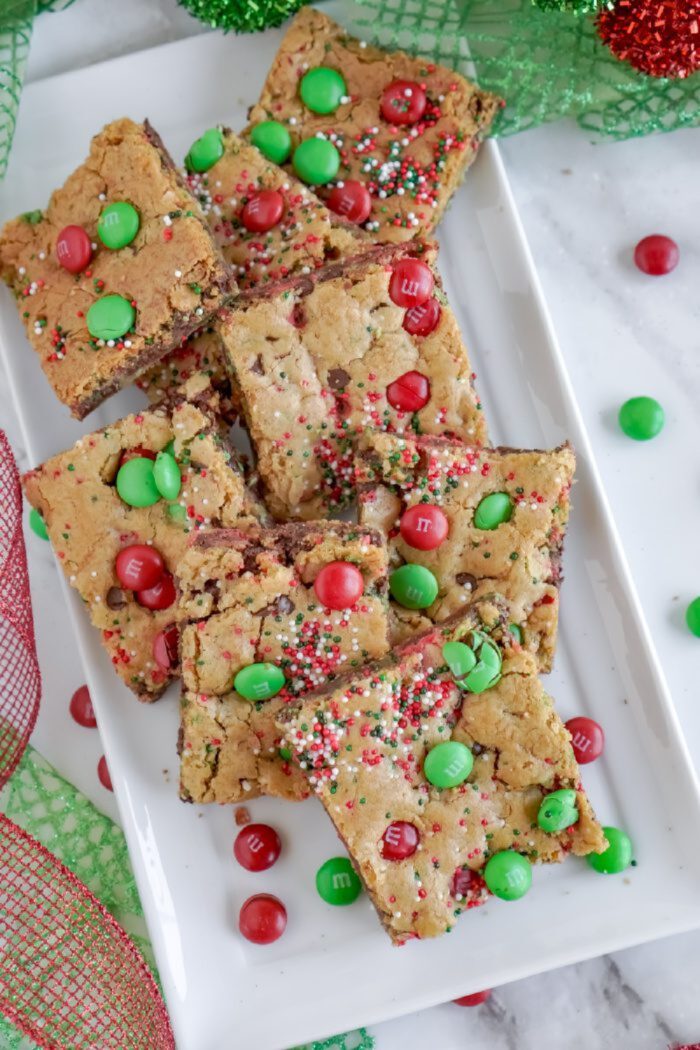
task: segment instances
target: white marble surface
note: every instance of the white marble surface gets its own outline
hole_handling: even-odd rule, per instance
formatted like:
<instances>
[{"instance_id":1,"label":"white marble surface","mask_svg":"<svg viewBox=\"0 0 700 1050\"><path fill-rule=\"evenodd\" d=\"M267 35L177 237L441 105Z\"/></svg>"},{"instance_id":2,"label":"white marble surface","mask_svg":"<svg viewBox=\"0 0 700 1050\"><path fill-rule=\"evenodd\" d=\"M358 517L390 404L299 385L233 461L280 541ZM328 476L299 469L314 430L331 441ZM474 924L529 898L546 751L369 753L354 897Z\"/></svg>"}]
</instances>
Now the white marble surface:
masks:
<instances>
[{"instance_id":1,"label":"white marble surface","mask_svg":"<svg viewBox=\"0 0 700 1050\"><path fill-rule=\"evenodd\" d=\"M699 288L700 278L700 210L697 205L700 129L621 144L592 145L572 124L560 123L506 141L503 150L515 196L649 625L652 629L692 754L700 767L700 714L697 709L700 643L683 628L683 609L700 590L700 561L697 556L700 513L700 414ZM404 1050L429 1044L439 1050L527 1050L615 1048L622 1050L659 1050L674 1041L700 1040L700 936L697 932L529 979L497 990L488 1005L473 1010L447 1005L374 1028L378 1050ZM171 0L78 0L69 10L37 20L28 75L38 78L201 31L203 27ZM100 744L67 734L65 740L44 739L39 729L36 745L104 808L116 812L93 776ZM616 409L625 398L642 393L656 395L666 408L668 425L658 440L648 446L630 442L615 428ZM652 232L667 232L681 243L681 265L672 276L656 280L642 277L631 264L631 248L640 237ZM51 694L66 696L79 682L80 673L70 656L50 677ZM0 420L21 454L19 431L0 375ZM48 607L38 610L39 641L50 632L68 631ZM33 563L34 588L49 587L48 552ZM83 748L81 770L74 770L75 746Z\"/></svg>"}]
</instances>

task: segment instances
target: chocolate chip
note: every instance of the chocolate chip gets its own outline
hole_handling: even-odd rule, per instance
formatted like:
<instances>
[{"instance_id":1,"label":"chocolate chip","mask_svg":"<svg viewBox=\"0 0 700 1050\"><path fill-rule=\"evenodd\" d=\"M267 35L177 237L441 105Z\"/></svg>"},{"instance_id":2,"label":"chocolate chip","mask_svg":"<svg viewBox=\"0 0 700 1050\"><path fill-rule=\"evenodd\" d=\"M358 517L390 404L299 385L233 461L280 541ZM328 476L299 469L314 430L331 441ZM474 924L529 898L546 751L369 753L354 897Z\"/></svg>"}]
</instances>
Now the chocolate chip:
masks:
<instances>
[{"instance_id":1,"label":"chocolate chip","mask_svg":"<svg viewBox=\"0 0 700 1050\"><path fill-rule=\"evenodd\" d=\"M127 604L126 596L121 588L114 586L109 588L106 597L106 603L109 608L113 610L118 610L124 608Z\"/></svg>"},{"instance_id":2,"label":"chocolate chip","mask_svg":"<svg viewBox=\"0 0 700 1050\"><path fill-rule=\"evenodd\" d=\"M262 359L261 355L258 355L255 361L250 368L250 372L260 376L264 374Z\"/></svg>"},{"instance_id":3,"label":"chocolate chip","mask_svg":"<svg viewBox=\"0 0 700 1050\"><path fill-rule=\"evenodd\" d=\"M332 390L339 390L344 388L350 380L350 375L343 369L338 367L330 370L327 377L328 385Z\"/></svg>"},{"instance_id":4,"label":"chocolate chip","mask_svg":"<svg viewBox=\"0 0 700 1050\"><path fill-rule=\"evenodd\" d=\"M477 579L473 574L467 573L458 573L455 578L457 583L465 587L469 587L472 591L477 586Z\"/></svg>"}]
</instances>

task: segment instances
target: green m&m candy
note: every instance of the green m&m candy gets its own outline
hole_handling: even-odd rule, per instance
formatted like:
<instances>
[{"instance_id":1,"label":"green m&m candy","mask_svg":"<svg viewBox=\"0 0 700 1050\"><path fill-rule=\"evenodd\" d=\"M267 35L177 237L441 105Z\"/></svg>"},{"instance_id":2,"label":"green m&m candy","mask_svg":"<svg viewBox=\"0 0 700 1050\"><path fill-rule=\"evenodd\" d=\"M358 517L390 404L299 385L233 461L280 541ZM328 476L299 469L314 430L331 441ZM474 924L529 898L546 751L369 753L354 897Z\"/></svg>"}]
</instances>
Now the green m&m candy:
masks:
<instances>
[{"instance_id":1,"label":"green m&m candy","mask_svg":"<svg viewBox=\"0 0 700 1050\"><path fill-rule=\"evenodd\" d=\"M392 572L389 578L389 586L392 597L401 605L409 609L420 609L428 607L436 600L439 589L437 579L431 571L420 565L409 563Z\"/></svg>"},{"instance_id":2,"label":"green m&m candy","mask_svg":"<svg viewBox=\"0 0 700 1050\"><path fill-rule=\"evenodd\" d=\"M559 833L577 822L579 818L579 812L576 806L576 791L568 789L560 789L549 794L544 798L539 808L537 820L540 829L548 833Z\"/></svg>"},{"instance_id":3,"label":"green m&m candy","mask_svg":"<svg viewBox=\"0 0 700 1050\"><path fill-rule=\"evenodd\" d=\"M523 642L523 635L522 628L516 624L512 623L507 627L510 633L516 642L521 646Z\"/></svg>"},{"instance_id":4,"label":"green m&m candy","mask_svg":"<svg viewBox=\"0 0 700 1050\"><path fill-rule=\"evenodd\" d=\"M473 521L474 526L481 530L494 530L501 524L509 521L513 511L513 503L510 496L503 492L489 494L481 500L476 509Z\"/></svg>"},{"instance_id":5,"label":"green m&m candy","mask_svg":"<svg viewBox=\"0 0 700 1050\"><path fill-rule=\"evenodd\" d=\"M473 631L468 634L468 644L461 642L448 642L443 646L442 654L459 687L476 695L496 685L501 678L502 659L499 647L482 632Z\"/></svg>"},{"instance_id":6,"label":"green m&m candy","mask_svg":"<svg viewBox=\"0 0 700 1050\"><path fill-rule=\"evenodd\" d=\"M288 130L282 123L272 120L259 122L252 130L250 138L253 145L269 160L276 164L283 164L288 158L291 152L291 138Z\"/></svg>"},{"instance_id":7,"label":"green m&m candy","mask_svg":"<svg viewBox=\"0 0 700 1050\"><path fill-rule=\"evenodd\" d=\"M99 217L97 228L98 235L103 244L108 248L114 250L120 249L130 244L135 238L140 226L140 219L138 211L130 203L121 201L110 204L104 208Z\"/></svg>"},{"instance_id":8,"label":"green m&m candy","mask_svg":"<svg viewBox=\"0 0 700 1050\"><path fill-rule=\"evenodd\" d=\"M179 494L181 486L181 475L176 459L168 452L162 451L157 454L153 469L155 485L158 491L163 498L170 500L176 499Z\"/></svg>"},{"instance_id":9,"label":"green m&m candy","mask_svg":"<svg viewBox=\"0 0 700 1050\"><path fill-rule=\"evenodd\" d=\"M471 750L465 745L457 741L445 741L434 746L428 753L425 759L423 769L424 774L429 783L439 788L450 788L458 786L467 779L473 768L473 756Z\"/></svg>"},{"instance_id":10,"label":"green m&m candy","mask_svg":"<svg viewBox=\"0 0 700 1050\"><path fill-rule=\"evenodd\" d=\"M234 689L245 699L253 701L263 701L274 697L285 686L285 678L283 672L274 664L267 662L257 662L242 668L234 678Z\"/></svg>"},{"instance_id":11,"label":"green m&m candy","mask_svg":"<svg viewBox=\"0 0 700 1050\"><path fill-rule=\"evenodd\" d=\"M95 338L106 341L119 339L129 331L135 322L135 310L131 303L121 295L111 294L102 297L94 302L87 312L86 321L89 333Z\"/></svg>"},{"instance_id":12,"label":"green m&m candy","mask_svg":"<svg viewBox=\"0 0 700 1050\"><path fill-rule=\"evenodd\" d=\"M291 761L292 757L292 750L285 746L283 746L278 749L278 755L283 761L287 762Z\"/></svg>"},{"instance_id":13,"label":"green m&m candy","mask_svg":"<svg viewBox=\"0 0 700 1050\"><path fill-rule=\"evenodd\" d=\"M330 140L312 137L303 141L296 147L293 157L293 167L299 178L306 183L312 185L322 185L334 179L338 172L340 164L340 156L338 151Z\"/></svg>"},{"instance_id":14,"label":"green m&m candy","mask_svg":"<svg viewBox=\"0 0 700 1050\"><path fill-rule=\"evenodd\" d=\"M173 503L167 506L167 513L172 522L176 524L180 524L184 525L186 521L186 508L179 503Z\"/></svg>"},{"instance_id":15,"label":"green m&m candy","mask_svg":"<svg viewBox=\"0 0 700 1050\"><path fill-rule=\"evenodd\" d=\"M185 158L185 165L188 171L200 173L208 171L224 154L224 143L222 131L217 128L210 128L199 138L194 142Z\"/></svg>"},{"instance_id":16,"label":"green m&m candy","mask_svg":"<svg viewBox=\"0 0 700 1050\"><path fill-rule=\"evenodd\" d=\"M687 626L693 635L700 638L700 597L696 597L687 607L685 616Z\"/></svg>"},{"instance_id":17,"label":"green m&m candy","mask_svg":"<svg viewBox=\"0 0 700 1050\"><path fill-rule=\"evenodd\" d=\"M362 891L362 883L347 857L334 857L326 861L318 870L316 876L316 889L323 900L332 905L337 906L349 905L355 901Z\"/></svg>"},{"instance_id":18,"label":"green m&m candy","mask_svg":"<svg viewBox=\"0 0 700 1050\"><path fill-rule=\"evenodd\" d=\"M631 864L633 857L632 843L628 835L622 830L612 826L603 826L602 830L608 842L608 848L600 853L589 854L586 858L589 864L595 871L605 874L618 874L625 870Z\"/></svg>"},{"instance_id":19,"label":"green m&m candy","mask_svg":"<svg viewBox=\"0 0 700 1050\"><path fill-rule=\"evenodd\" d=\"M507 901L514 901L523 897L531 887L532 879L532 868L528 859L511 849L494 854L488 861L484 870L484 878L488 888L495 896Z\"/></svg>"},{"instance_id":20,"label":"green m&m candy","mask_svg":"<svg viewBox=\"0 0 700 1050\"><path fill-rule=\"evenodd\" d=\"M145 457L136 457L129 460L120 467L116 477L116 489L123 502L132 507L145 507L153 505L161 498L155 482L153 461Z\"/></svg>"},{"instance_id":21,"label":"green m&m candy","mask_svg":"<svg viewBox=\"0 0 700 1050\"><path fill-rule=\"evenodd\" d=\"M618 418L621 429L630 438L641 441L648 440L658 435L664 426L665 416L663 408L658 401L650 397L640 396L628 400L620 408Z\"/></svg>"},{"instance_id":22,"label":"green m&m candy","mask_svg":"<svg viewBox=\"0 0 700 1050\"><path fill-rule=\"evenodd\" d=\"M301 79L299 88L302 101L313 112L319 114L329 114L336 110L347 93L346 84L340 73L333 69L321 66L308 70Z\"/></svg>"},{"instance_id":23,"label":"green m&m candy","mask_svg":"<svg viewBox=\"0 0 700 1050\"><path fill-rule=\"evenodd\" d=\"M35 535L44 540L49 540L49 537L43 517L37 509L32 507L29 514L29 524L31 529L35 534Z\"/></svg>"}]
</instances>

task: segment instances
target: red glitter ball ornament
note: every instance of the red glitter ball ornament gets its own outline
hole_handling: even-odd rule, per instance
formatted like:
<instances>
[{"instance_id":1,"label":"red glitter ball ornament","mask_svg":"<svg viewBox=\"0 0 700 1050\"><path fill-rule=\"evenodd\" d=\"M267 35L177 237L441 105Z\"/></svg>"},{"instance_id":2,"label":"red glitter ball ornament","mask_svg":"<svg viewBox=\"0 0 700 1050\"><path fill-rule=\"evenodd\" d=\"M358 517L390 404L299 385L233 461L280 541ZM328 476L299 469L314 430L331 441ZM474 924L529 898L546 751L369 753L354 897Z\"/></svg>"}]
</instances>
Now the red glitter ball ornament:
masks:
<instances>
[{"instance_id":1,"label":"red glitter ball ornament","mask_svg":"<svg viewBox=\"0 0 700 1050\"><path fill-rule=\"evenodd\" d=\"M597 30L601 39L617 58L627 62L641 72L651 76L678 79L686 78L700 69L700 0L617 0L612 10L603 10L597 17Z\"/></svg>"}]
</instances>

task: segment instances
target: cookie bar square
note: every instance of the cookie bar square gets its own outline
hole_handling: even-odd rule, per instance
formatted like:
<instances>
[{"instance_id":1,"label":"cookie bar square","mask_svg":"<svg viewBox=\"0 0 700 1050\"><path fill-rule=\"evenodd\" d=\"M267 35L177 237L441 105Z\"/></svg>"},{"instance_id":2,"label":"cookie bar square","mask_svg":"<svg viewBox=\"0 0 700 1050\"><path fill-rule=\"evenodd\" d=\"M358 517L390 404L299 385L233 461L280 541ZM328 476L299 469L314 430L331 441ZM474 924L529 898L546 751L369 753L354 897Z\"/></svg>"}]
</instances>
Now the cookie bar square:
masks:
<instances>
[{"instance_id":1,"label":"cookie bar square","mask_svg":"<svg viewBox=\"0 0 700 1050\"><path fill-rule=\"evenodd\" d=\"M366 228L380 241L401 241L432 232L502 103L450 69L399 51L385 51L355 39L322 12L306 6L294 18L268 74L258 103L251 108L246 134L254 136L272 120L288 131L291 141L289 165L322 196L347 209L357 207L357 199L367 202Z\"/></svg>"},{"instance_id":2,"label":"cookie bar square","mask_svg":"<svg viewBox=\"0 0 700 1050\"><path fill-rule=\"evenodd\" d=\"M282 709L305 692L335 678L340 672L387 652L386 549L378 533L349 524L323 522L287 525L267 530L219 530L195 536L179 566L183 684L180 739L182 799L200 802L234 802L264 794L297 800L309 794L305 776L290 764L275 723Z\"/></svg>"},{"instance_id":3,"label":"cookie bar square","mask_svg":"<svg viewBox=\"0 0 700 1050\"><path fill-rule=\"evenodd\" d=\"M486 440L486 428L467 352L435 270L436 246L413 243L380 247L358 259L325 268L313 277L290 282L272 295L224 309L218 325L256 454L269 508L276 518L311 519L334 513L354 499L353 452L355 441L369 426L396 433L451 434L478 446ZM409 305L417 295L421 305Z\"/></svg>"},{"instance_id":4,"label":"cookie bar square","mask_svg":"<svg viewBox=\"0 0 700 1050\"><path fill-rule=\"evenodd\" d=\"M68 580L81 597L119 676L142 701L156 700L178 672L175 571L191 535L211 526L256 524L264 512L246 486L234 453L220 437L214 418L195 404L183 403L132 415L79 440L71 450L61 453L25 475L22 482L27 499L42 515L55 553ZM170 468L171 486L179 471L179 493L171 499L160 498L154 481L156 454L166 452L157 471ZM133 502L126 503L120 492Z\"/></svg>"},{"instance_id":5,"label":"cookie bar square","mask_svg":"<svg viewBox=\"0 0 700 1050\"><path fill-rule=\"evenodd\" d=\"M187 189L152 126L120 118L93 137L89 157L52 196L45 211L30 212L7 223L0 236L0 272L13 291L31 343L58 398L80 419L202 326L222 302L225 290L235 291L230 270L219 253L196 200Z\"/></svg>"},{"instance_id":6,"label":"cookie bar square","mask_svg":"<svg viewBox=\"0 0 700 1050\"><path fill-rule=\"evenodd\" d=\"M570 493L575 467L575 455L568 444L549 451L475 447L441 439L369 433L362 439L356 465L361 523L380 529L389 537L391 571L414 564L434 575L425 594L400 605L400 587L392 604L392 635L396 641L455 614L473 599L495 592L506 598L509 608L509 628L515 642L536 656L541 672L550 671L556 643L563 543L569 514Z\"/></svg>"},{"instance_id":7,"label":"cookie bar square","mask_svg":"<svg viewBox=\"0 0 700 1050\"><path fill-rule=\"evenodd\" d=\"M501 617L494 602L485 604L410 641L382 661L357 670L304 699L280 724L296 762L303 769L339 833L392 941L440 935L452 928L459 913L487 899L483 870L491 856L511 849L531 861L552 862L605 849L606 841L582 787L569 735L537 677L533 656L495 641L491 628ZM500 677L477 693L459 685L447 663L446 642L471 651L475 666L481 666L485 648L500 658ZM555 790L571 791L570 825L556 832L544 832L537 820L543 798Z\"/></svg>"}]
</instances>

